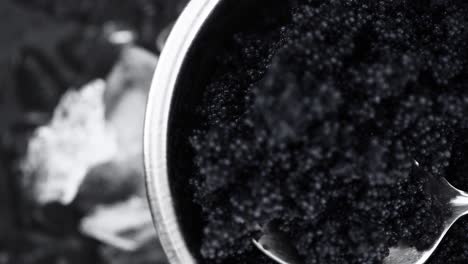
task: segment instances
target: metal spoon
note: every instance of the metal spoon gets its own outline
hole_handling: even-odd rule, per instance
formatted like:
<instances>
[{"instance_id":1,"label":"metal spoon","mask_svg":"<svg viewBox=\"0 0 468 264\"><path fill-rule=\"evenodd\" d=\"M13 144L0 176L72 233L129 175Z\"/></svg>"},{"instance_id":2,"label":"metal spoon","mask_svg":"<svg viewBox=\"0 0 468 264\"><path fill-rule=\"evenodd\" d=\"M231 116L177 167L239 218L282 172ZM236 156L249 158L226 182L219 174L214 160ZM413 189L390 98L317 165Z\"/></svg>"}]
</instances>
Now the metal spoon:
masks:
<instances>
[{"instance_id":1,"label":"metal spoon","mask_svg":"<svg viewBox=\"0 0 468 264\"><path fill-rule=\"evenodd\" d=\"M455 188L445 179L428 175L428 181L426 185L426 190L430 193L433 198L435 203L439 203L450 208L451 212L444 221L444 226L439 236L434 242L429 249L419 252L416 248L409 246L402 242L395 247L390 248L389 255L383 260L383 264L422 264L426 262L433 253L453 224L461 217L468 214L468 194ZM263 234L259 240L252 240L255 246L266 255L278 263L283 264L301 264L299 255L292 245L287 236L273 226L269 225L263 229ZM419 167L419 163L415 162L416 167Z\"/></svg>"},{"instance_id":2,"label":"metal spoon","mask_svg":"<svg viewBox=\"0 0 468 264\"><path fill-rule=\"evenodd\" d=\"M266 255L270 258L281 264L297 264L301 263L299 255L295 249L290 242L288 237L280 231L277 226L272 223L268 223L263 229L263 233L261 237L258 241L254 239L253 242L256 247Z\"/></svg>"}]
</instances>

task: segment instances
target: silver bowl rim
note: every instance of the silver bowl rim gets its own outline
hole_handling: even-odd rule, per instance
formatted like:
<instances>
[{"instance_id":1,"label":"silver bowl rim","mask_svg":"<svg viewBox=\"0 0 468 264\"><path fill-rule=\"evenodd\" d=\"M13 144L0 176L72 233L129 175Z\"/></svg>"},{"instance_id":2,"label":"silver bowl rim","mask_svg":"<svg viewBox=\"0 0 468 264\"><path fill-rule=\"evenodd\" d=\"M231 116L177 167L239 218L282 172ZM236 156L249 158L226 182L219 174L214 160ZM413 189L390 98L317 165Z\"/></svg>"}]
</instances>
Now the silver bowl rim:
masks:
<instances>
[{"instance_id":1,"label":"silver bowl rim","mask_svg":"<svg viewBox=\"0 0 468 264\"><path fill-rule=\"evenodd\" d=\"M187 54L194 41L208 18L222 0L191 0L176 23L166 42L153 78L147 104L145 120L144 139L144 158L147 192L152 216L163 248L171 264L196 264L196 261L187 246L178 222L173 200L170 189L167 162L167 145L169 116L173 95L179 74Z\"/></svg>"}]
</instances>

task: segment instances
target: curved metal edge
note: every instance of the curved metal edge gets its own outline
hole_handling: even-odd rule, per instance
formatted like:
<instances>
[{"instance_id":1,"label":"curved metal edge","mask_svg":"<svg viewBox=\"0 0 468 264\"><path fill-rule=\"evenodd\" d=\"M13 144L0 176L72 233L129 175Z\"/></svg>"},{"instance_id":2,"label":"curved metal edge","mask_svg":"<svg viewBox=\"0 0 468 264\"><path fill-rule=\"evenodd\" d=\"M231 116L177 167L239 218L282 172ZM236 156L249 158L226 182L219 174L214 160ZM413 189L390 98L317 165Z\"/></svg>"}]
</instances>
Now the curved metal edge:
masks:
<instances>
[{"instance_id":1,"label":"curved metal edge","mask_svg":"<svg viewBox=\"0 0 468 264\"><path fill-rule=\"evenodd\" d=\"M252 241L253 243L260 251L271 259L280 264L291 264L287 262L285 261L284 261L274 254L268 250L259 242L254 239Z\"/></svg>"},{"instance_id":2,"label":"curved metal edge","mask_svg":"<svg viewBox=\"0 0 468 264\"><path fill-rule=\"evenodd\" d=\"M178 224L169 185L167 166L167 141L168 125L171 103L178 76L186 56L194 40L197 36L205 22L221 0L191 0L177 21L169 37L162 53L154 75L148 99L145 119L144 138L144 158L148 198L154 223L158 231L160 241L171 264L196 264L196 261L188 249Z\"/></svg>"}]
</instances>

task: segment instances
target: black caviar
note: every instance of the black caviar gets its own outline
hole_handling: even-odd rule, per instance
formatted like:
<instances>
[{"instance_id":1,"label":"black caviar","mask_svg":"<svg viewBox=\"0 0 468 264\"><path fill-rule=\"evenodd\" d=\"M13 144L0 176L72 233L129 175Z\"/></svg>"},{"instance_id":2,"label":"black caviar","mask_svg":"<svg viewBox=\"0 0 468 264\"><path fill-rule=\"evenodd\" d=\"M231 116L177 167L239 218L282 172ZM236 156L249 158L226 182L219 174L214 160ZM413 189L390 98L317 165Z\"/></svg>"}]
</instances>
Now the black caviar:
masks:
<instances>
[{"instance_id":1,"label":"black caviar","mask_svg":"<svg viewBox=\"0 0 468 264\"><path fill-rule=\"evenodd\" d=\"M364 264L381 263L390 248L402 240L421 249L426 249L440 230L446 210L438 206L423 189L428 174L446 178L458 188L468 190L468 101L468 2L459 0L289 0L286 7L271 8L271 14L247 31L237 32L218 59L219 66L206 90L198 112L204 122L194 129L190 141L195 151L194 162L198 170L192 182L196 202L202 206L204 225L201 253L205 263L271 263L251 243L252 238L258 237L260 227L272 221L278 222L282 230L290 237L306 264ZM452 230L428 263L468 263L468 221L462 220ZM422 173L413 167L414 159L421 164Z\"/></svg>"}]
</instances>

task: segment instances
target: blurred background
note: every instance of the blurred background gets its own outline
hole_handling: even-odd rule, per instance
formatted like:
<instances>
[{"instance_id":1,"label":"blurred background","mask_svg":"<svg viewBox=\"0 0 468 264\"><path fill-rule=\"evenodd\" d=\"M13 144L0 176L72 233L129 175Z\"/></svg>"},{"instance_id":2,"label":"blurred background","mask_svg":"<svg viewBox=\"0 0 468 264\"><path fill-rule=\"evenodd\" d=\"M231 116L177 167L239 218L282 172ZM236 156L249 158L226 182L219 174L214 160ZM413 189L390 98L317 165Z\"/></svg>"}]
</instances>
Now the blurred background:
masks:
<instances>
[{"instance_id":1,"label":"blurred background","mask_svg":"<svg viewBox=\"0 0 468 264\"><path fill-rule=\"evenodd\" d=\"M0 264L70 264L74 263L85 264L105 263L120 264L167 263L152 225L145 195L142 156L142 133L145 104L153 72L167 36L175 20L184 7L186 0L0 0L0 232Z\"/></svg>"}]
</instances>

